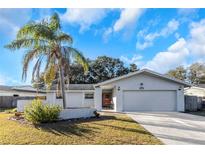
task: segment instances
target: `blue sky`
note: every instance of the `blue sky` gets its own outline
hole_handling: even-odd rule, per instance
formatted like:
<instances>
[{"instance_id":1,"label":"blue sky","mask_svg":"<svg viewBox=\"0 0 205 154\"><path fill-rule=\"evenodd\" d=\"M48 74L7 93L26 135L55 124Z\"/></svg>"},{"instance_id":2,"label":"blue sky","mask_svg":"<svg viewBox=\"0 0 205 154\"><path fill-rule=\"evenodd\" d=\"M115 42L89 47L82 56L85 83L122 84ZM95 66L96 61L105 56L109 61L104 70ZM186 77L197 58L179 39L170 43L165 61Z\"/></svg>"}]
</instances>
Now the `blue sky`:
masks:
<instances>
[{"instance_id":1,"label":"blue sky","mask_svg":"<svg viewBox=\"0 0 205 154\"><path fill-rule=\"evenodd\" d=\"M86 57L93 59L98 56L105 55L120 58L127 66L131 63L135 63L141 68L148 68L158 72L163 73L180 65L182 65L186 67L195 62L203 62L205 58L205 9L0 9L0 49L1 53L0 60L0 84L13 85L30 84L32 67L33 63L30 66L28 78L26 82L21 82L22 64L22 58L24 51L20 51L12 52L4 48L4 45L10 42L15 36L19 28L26 23L32 20L39 20L46 18L54 12L58 12L61 18L63 31L69 33L74 39L74 46L84 53Z\"/></svg>"}]
</instances>

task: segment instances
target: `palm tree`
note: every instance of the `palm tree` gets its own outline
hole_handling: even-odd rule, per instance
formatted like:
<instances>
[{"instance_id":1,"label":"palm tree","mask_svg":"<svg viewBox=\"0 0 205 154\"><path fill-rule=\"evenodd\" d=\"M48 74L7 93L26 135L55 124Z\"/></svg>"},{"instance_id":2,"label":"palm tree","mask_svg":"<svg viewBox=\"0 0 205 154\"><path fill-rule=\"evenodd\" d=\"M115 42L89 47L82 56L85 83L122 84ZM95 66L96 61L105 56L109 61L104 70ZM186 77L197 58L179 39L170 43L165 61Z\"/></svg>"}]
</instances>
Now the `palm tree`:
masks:
<instances>
[{"instance_id":1,"label":"palm tree","mask_svg":"<svg viewBox=\"0 0 205 154\"><path fill-rule=\"evenodd\" d=\"M39 79L40 70L44 62L44 76L45 82L48 86L49 89L52 83L55 78L56 73L59 72L61 89L63 102L63 107L66 108L65 91L65 75L68 79L69 77L70 64L72 58L77 62L83 66L85 73L88 69L88 64L83 54L76 49L72 47L73 40L71 36L65 33L61 30L60 19L57 13L54 13L49 19L45 20L45 19L39 22L31 22L23 26L18 32L15 40L14 40L9 44L4 47L13 50L25 49L26 50L25 54L23 58L23 65L22 80L26 80L27 76L27 72L30 61L37 60L33 68L32 79Z\"/></svg>"}]
</instances>

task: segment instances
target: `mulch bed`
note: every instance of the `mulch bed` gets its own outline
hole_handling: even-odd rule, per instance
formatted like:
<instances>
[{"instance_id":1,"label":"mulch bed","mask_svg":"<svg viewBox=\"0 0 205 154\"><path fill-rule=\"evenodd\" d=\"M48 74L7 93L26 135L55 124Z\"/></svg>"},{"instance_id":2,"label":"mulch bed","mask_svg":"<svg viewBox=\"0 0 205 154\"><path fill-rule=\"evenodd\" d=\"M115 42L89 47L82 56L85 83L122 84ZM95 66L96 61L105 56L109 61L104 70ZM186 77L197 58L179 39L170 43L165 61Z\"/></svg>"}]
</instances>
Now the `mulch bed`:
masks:
<instances>
[{"instance_id":1,"label":"mulch bed","mask_svg":"<svg viewBox=\"0 0 205 154\"><path fill-rule=\"evenodd\" d=\"M24 117L23 115L16 115L16 114L8 118L10 120L19 122L21 124L30 124Z\"/></svg>"}]
</instances>

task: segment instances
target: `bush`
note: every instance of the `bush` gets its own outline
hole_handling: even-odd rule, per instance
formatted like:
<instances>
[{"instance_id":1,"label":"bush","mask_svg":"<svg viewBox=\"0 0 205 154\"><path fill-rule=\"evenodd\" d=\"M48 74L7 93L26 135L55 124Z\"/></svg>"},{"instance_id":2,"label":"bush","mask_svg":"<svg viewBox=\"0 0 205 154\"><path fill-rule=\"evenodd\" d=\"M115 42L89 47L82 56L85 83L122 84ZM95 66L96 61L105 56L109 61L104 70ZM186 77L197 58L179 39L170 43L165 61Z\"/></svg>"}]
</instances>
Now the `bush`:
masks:
<instances>
[{"instance_id":1,"label":"bush","mask_svg":"<svg viewBox=\"0 0 205 154\"><path fill-rule=\"evenodd\" d=\"M26 107L24 112L25 116L25 118L29 121L33 123L42 123L55 121L57 120L61 110L61 107L59 105L55 105L43 104L41 100L37 99L34 99L31 104L27 106Z\"/></svg>"}]
</instances>

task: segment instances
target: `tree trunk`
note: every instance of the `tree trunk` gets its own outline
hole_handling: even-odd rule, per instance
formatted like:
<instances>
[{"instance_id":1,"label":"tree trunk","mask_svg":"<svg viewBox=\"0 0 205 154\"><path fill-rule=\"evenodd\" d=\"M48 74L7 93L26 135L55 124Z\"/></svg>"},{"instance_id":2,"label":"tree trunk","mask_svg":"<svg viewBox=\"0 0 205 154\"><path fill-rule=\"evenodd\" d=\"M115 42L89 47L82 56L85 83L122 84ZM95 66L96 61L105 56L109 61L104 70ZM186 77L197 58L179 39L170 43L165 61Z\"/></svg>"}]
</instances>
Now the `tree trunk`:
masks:
<instances>
[{"instance_id":1,"label":"tree trunk","mask_svg":"<svg viewBox=\"0 0 205 154\"><path fill-rule=\"evenodd\" d=\"M64 76L64 72L61 64L60 67L60 77L61 89L62 93L63 105L64 110L66 107L66 102L65 91L65 87Z\"/></svg>"}]
</instances>

